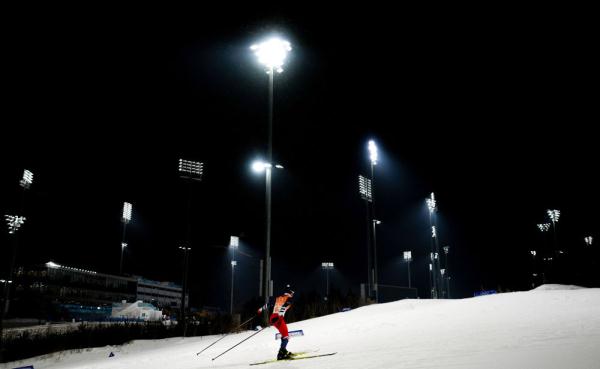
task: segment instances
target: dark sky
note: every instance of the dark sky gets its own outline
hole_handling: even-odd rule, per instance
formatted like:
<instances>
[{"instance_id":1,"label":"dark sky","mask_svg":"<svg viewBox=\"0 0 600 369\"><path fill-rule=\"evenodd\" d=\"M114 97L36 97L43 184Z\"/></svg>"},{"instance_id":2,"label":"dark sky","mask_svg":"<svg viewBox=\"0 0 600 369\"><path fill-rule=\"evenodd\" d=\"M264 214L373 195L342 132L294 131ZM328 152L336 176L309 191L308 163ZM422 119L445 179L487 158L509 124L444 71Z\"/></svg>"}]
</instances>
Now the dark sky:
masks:
<instances>
[{"instance_id":1,"label":"dark sky","mask_svg":"<svg viewBox=\"0 0 600 369\"><path fill-rule=\"evenodd\" d=\"M364 205L357 193L357 176L368 169L367 139L375 139L381 148L375 190L378 217L384 222L378 230L380 283L406 285L406 269L400 262L403 250L414 250L413 280L426 297L426 255L429 249L429 230L424 198L434 190L438 199L441 242L451 246L450 267L455 295L468 296L480 288L526 288L529 250L543 243L535 224L545 221L545 209L560 208L559 242L574 250L582 247L584 235L599 236L597 108L598 64L594 24L580 11L553 9L419 11L381 8L329 11L309 8L273 11L195 8L83 9L35 8L7 9L3 50L4 122L0 137L0 209L4 214L17 212L21 200L18 182L24 167L35 172L35 183L25 199L27 222L23 229L18 264L54 262L109 272L118 271L122 201L133 202L134 214L126 236L130 245L125 262L125 271L155 279L180 281L181 255L176 248L185 236L186 188L177 175L178 157L205 162L205 179L193 189L193 234L190 283L195 304L226 306L229 289L227 242L231 234L241 235L240 300L253 295L258 288L258 262L264 251L264 179L249 170L250 161L265 154L267 133L267 77L251 53L248 46L275 31L288 38L294 48L284 73L275 77L274 157L286 167L275 174L273 191L273 266L276 287L290 281L304 291L322 287L321 261L336 262L334 285L356 289L366 273ZM7 239L4 231L1 237L4 261Z\"/></svg>"}]
</instances>

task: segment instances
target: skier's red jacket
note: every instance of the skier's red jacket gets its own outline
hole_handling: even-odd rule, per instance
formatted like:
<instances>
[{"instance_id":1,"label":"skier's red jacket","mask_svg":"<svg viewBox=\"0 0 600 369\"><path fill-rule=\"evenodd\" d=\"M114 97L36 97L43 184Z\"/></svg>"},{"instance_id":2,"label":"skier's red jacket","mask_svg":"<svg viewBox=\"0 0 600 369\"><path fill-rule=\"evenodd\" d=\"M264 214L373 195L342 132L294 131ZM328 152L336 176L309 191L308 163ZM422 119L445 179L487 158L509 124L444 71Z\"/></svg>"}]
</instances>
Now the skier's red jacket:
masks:
<instances>
[{"instance_id":1,"label":"skier's red jacket","mask_svg":"<svg viewBox=\"0 0 600 369\"><path fill-rule=\"evenodd\" d=\"M293 295L289 293L284 293L284 294L275 298L270 298L269 302L257 310L260 315L264 310L268 311L272 309L272 315L283 318L287 310L291 307Z\"/></svg>"},{"instance_id":2,"label":"skier's red jacket","mask_svg":"<svg viewBox=\"0 0 600 369\"><path fill-rule=\"evenodd\" d=\"M285 312L291 307L291 303L293 295L294 294L286 293L274 299L272 297L266 305L258 309L258 313L260 314L264 311L268 311L272 309L272 313L269 318L270 323L279 330L282 340L282 348L285 349L289 336L289 335L286 323L284 319Z\"/></svg>"}]
</instances>

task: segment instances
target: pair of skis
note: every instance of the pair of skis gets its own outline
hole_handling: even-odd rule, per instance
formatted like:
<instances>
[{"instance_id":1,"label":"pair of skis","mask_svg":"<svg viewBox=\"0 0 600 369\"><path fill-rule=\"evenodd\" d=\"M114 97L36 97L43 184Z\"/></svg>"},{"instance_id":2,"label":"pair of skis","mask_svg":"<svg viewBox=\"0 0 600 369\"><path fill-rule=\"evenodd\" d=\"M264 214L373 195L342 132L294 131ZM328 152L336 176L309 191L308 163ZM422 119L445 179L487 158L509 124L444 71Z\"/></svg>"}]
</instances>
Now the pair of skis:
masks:
<instances>
[{"instance_id":1,"label":"pair of skis","mask_svg":"<svg viewBox=\"0 0 600 369\"><path fill-rule=\"evenodd\" d=\"M259 365L277 362L278 361L287 361L314 358L327 356L331 356L336 354L336 352L324 354L314 354L318 349L314 351L309 351L297 353L288 358L280 360L275 359L262 362L251 363L250 365ZM252 334L212 359L213 361L249 339L253 337L265 329L261 329L256 332ZM211 347L224 338L230 334L226 334L196 354L199 355L206 350ZM254 318L250 318L236 328L240 328L244 325L251 321ZM299 335L303 335L302 330L298 330Z\"/></svg>"},{"instance_id":2,"label":"pair of skis","mask_svg":"<svg viewBox=\"0 0 600 369\"><path fill-rule=\"evenodd\" d=\"M305 355L311 353L309 352L299 352L301 353L297 353L292 356L288 358L279 360L275 359L261 362L251 363L250 365L252 366L256 365L260 365L272 363L280 361L284 361L299 360L313 358L329 356L335 355L336 353L337 352L323 354L309 355Z\"/></svg>"}]
</instances>

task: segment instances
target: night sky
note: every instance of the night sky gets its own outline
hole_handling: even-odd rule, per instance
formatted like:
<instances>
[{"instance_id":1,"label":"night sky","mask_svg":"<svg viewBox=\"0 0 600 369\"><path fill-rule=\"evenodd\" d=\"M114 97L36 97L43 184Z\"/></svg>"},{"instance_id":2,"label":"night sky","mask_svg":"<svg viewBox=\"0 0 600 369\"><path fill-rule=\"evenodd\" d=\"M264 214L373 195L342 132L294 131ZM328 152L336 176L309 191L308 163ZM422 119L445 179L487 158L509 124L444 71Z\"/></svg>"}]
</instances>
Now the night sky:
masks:
<instances>
[{"instance_id":1,"label":"night sky","mask_svg":"<svg viewBox=\"0 0 600 369\"><path fill-rule=\"evenodd\" d=\"M177 248L185 238L187 185L178 178L177 162L180 157L204 162L204 180L194 185L192 203L192 248L189 281L193 305L229 306L229 235L241 235L237 286L240 303L258 293L258 264L264 252L264 177L250 171L251 160L267 156L267 76L255 60L248 46L275 32L287 38L294 48L283 73L275 81L274 158L286 168L273 174L273 275L276 288L291 282L300 292L323 291L322 260L336 263L331 287L356 290L366 278L365 213L358 191L357 175L368 173L367 140L375 139L381 152L375 180L376 213L383 223L378 229L379 282L406 286L406 266L400 262L403 250L413 250L413 278L421 297L427 297L427 257L430 233L425 198L434 190L438 201L440 245L451 245L450 268L453 297L471 296L477 289L527 289L529 250L543 244L536 223L546 222L545 209L560 208L559 243L572 251L584 247L583 236L600 237L599 227L597 103L598 67L592 22L576 14L540 9L512 13L483 11L477 17L461 12L449 18L440 10L421 12L351 9L331 13L312 8L262 12L258 9L235 12L205 8L70 9L33 8L7 9L3 64L4 116L0 140L0 209L3 214L18 212L21 201L19 182L24 167L34 172L34 184L25 199L26 225L22 228L18 265L54 262L112 273L118 271L122 225L120 221L123 200L133 203L133 220L127 228L126 272L160 280L181 281L182 254ZM6 261L8 236L2 231L2 259Z\"/></svg>"}]
</instances>

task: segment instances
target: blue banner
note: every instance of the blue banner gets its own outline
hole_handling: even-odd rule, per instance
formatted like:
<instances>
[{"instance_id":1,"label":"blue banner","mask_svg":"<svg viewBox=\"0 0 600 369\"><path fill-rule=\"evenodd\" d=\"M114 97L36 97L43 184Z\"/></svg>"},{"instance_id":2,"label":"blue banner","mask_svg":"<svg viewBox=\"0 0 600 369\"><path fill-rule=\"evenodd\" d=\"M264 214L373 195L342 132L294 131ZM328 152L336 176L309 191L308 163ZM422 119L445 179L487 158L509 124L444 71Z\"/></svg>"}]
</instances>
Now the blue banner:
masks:
<instances>
[{"instance_id":1,"label":"blue banner","mask_svg":"<svg viewBox=\"0 0 600 369\"><path fill-rule=\"evenodd\" d=\"M474 293L474 297L485 295L495 294L498 292L495 290L488 290L484 291L479 291Z\"/></svg>"},{"instance_id":2,"label":"blue banner","mask_svg":"<svg viewBox=\"0 0 600 369\"><path fill-rule=\"evenodd\" d=\"M293 331L289 331L288 333L290 337L295 336L302 336L304 335L303 330L297 330ZM280 333L276 333L275 338L277 340L281 338L281 334Z\"/></svg>"}]
</instances>

